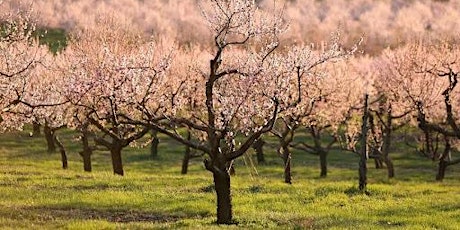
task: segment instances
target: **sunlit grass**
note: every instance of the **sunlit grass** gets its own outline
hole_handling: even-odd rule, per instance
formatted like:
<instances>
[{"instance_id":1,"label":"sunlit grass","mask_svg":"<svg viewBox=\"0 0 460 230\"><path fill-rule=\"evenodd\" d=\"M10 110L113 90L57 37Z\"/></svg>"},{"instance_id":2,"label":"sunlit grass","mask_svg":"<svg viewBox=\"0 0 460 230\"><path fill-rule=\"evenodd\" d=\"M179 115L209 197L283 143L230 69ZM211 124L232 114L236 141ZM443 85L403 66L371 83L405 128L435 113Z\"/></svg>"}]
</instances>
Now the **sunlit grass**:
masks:
<instances>
[{"instance_id":1,"label":"sunlit grass","mask_svg":"<svg viewBox=\"0 0 460 230\"><path fill-rule=\"evenodd\" d=\"M236 162L237 175L232 178L234 217L238 224L224 227L215 225L215 196L212 186L212 175L203 168L200 158L191 162L188 175L180 175L180 170L183 147L161 135L160 154L159 159L151 160L147 148L130 148L123 152L126 176L113 176L108 152L96 151L93 157L93 172L85 173L78 153L79 145L71 131L58 131L68 151L69 159L69 170L61 169L59 154L47 154L44 137L29 137L27 132L4 134L0 136L0 229L149 229L180 228L195 229L246 228L265 229L385 229L389 228L410 229L460 229L460 178L458 165L448 169L446 180L442 183L434 181L436 165L432 162L415 155L408 149L398 149L395 153L396 178L388 180L385 169L374 170L373 162L369 160L369 195L357 192L357 155L335 151L330 156L328 178L319 178L319 165L317 157L294 151L293 156L293 185L283 184L283 167L273 148L266 147L266 165L250 165L241 160Z\"/></svg>"}]
</instances>

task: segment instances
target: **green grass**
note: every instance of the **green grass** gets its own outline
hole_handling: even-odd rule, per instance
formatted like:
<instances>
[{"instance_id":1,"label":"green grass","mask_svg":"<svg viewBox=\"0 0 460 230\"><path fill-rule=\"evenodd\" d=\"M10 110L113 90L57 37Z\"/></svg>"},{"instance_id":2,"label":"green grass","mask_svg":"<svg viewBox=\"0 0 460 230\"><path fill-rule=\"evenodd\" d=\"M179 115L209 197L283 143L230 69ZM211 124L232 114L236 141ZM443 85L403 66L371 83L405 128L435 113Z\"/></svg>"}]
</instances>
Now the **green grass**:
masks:
<instances>
[{"instance_id":1,"label":"green grass","mask_svg":"<svg viewBox=\"0 0 460 230\"><path fill-rule=\"evenodd\" d=\"M386 179L386 171L374 169L369 160L369 196L357 191L357 157L351 153L335 152L329 155L329 174L327 178L319 179L318 157L293 152L293 185L284 184L282 162L270 147L265 148L267 164L255 167L259 175L253 175L255 170L241 159L236 164L237 175L232 178L232 185L234 216L238 224L229 226L215 226L215 195L212 189L212 176L203 167L200 159L192 160L188 175L180 175L180 170L183 147L161 135L160 154L159 159L151 160L147 148L130 148L123 152L126 176L122 177L112 175L109 153L102 151L95 152L93 158L93 173L85 173L78 153L79 145L71 131L58 131L69 152L69 170L60 169L59 154L47 154L44 137L29 137L27 132L9 133L0 135L0 229L165 229L169 228L202 229L268 229L460 229L460 170L457 165L449 169L445 181L441 183L434 181L436 164L413 154L407 149L395 149L396 179Z\"/></svg>"},{"instance_id":2,"label":"green grass","mask_svg":"<svg viewBox=\"0 0 460 230\"><path fill-rule=\"evenodd\" d=\"M67 35L65 30L56 28L40 28L35 32L39 37L40 44L47 45L49 48L51 52L56 53L64 49L67 45L67 39L68 41Z\"/></svg>"}]
</instances>

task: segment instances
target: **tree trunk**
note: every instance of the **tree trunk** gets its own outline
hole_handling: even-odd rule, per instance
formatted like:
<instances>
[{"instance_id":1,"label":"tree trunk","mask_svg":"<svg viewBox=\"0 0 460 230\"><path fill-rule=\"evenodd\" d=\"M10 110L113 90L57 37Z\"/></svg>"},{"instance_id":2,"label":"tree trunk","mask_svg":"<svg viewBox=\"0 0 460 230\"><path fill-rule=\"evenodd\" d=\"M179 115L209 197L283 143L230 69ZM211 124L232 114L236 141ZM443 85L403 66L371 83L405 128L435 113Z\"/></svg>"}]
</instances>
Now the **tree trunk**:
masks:
<instances>
[{"instance_id":1,"label":"tree trunk","mask_svg":"<svg viewBox=\"0 0 460 230\"><path fill-rule=\"evenodd\" d=\"M394 178L395 175L394 170L394 166L392 162L392 159L387 155L384 160L387 167L388 177L389 178Z\"/></svg>"},{"instance_id":2,"label":"tree trunk","mask_svg":"<svg viewBox=\"0 0 460 230\"><path fill-rule=\"evenodd\" d=\"M182 167L181 174L187 174L188 170L189 160L190 162L191 156L191 151L189 146L185 146L185 152L184 157L182 163Z\"/></svg>"},{"instance_id":3,"label":"tree trunk","mask_svg":"<svg viewBox=\"0 0 460 230\"><path fill-rule=\"evenodd\" d=\"M66 151L62 143L61 143L56 135L54 135L54 141L58 147L61 155L62 167L63 169L67 169L68 167L68 162L67 158Z\"/></svg>"},{"instance_id":4,"label":"tree trunk","mask_svg":"<svg viewBox=\"0 0 460 230\"><path fill-rule=\"evenodd\" d=\"M124 174L122 161L121 152L122 148L118 146L113 146L110 150L112 161L113 170L114 174L120 175L123 176Z\"/></svg>"},{"instance_id":5,"label":"tree trunk","mask_svg":"<svg viewBox=\"0 0 460 230\"><path fill-rule=\"evenodd\" d=\"M263 151L263 147L265 143L265 142L262 138L258 138L253 144L253 147L256 153L257 161L260 165L261 164L265 163L265 160Z\"/></svg>"},{"instance_id":6,"label":"tree trunk","mask_svg":"<svg viewBox=\"0 0 460 230\"><path fill-rule=\"evenodd\" d=\"M394 178L395 174L394 170L394 166L392 162L392 160L389 154L391 145L393 128L393 120L391 107L390 106L389 113L386 123L386 129L384 130L383 143L382 150L383 160L387 166L388 178Z\"/></svg>"},{"instance_id":7,"label":"tree trunk","mask_svg":"<svg viewBox=\"0 0 460 230\"><path fill-rule=\"evenodd\" d=\"M214 182L215 188L217 196L217 224L232 224L232 206L231 202L230 179L230 175L224 170L220 172L213 172Z\"/></svg>"},{"instance_id":8,"label":"tree trunk","mask_svg":"<svg viewBox=\"0 0 460 230\"><path fill-rule=\"evenodd\" d=\"M91 172L92 170L91 156L93 151L89 145L88 135L89 135L88 131L87 130L87 126L83 128L81 138L83 146L83 151L80 152L80 154L83 159L83 163L84 171L87 172Z\"/></svg>"},{"instance_id":9,"label":"tree trunk","mask_svg":"<svg viewBox=\"0 0 460 230\"><path fill-rule=\"evenodd\" d=\"M374 160L375 164L375 168L377 169L381 169L383 168L383 164L381 159L379 158L381 157L375 157Z\"/></svg>"},{"instance_id":10,"label":"tree trunk","mask_svg":"<svg viewBox=\"0 0 460 230\"><path fill-rule=\"evenodd\" d=\"M282 155L284 166L284 182L290 184L292 184L291 165L291 154L289 150L288 146L282 146L281 148L282 152L283 150Z\"/></svg>"},{"instance_id":11,"label":"tree trunk","mask_svg":"<svg viewBox=\"0 0 460 230\"><path fill-rule=\"evenodd\" d=\"M327 175L327 156L329 154L325 151L321 151L319 152L320 164L320 169L321 169L320 173L320 177L326 177Z\"/></svg>"},{"instance_id":12,"label":"tree trunk","mask_svg":"<svg viewBox=\"0 0 460 230\"><path fill-rule=\"evenodd\" d=\"M47 151L50 153L52 153L56 151L56 148L54 138L54 132L51 127L48 126L46 122L43 130L47 144Z\"/></svg>"},{"instance_id":13,"label":"tree trunk","mask_svg":"<svg viewBox=\"0 0 460 230\"><path fill-rule=\"evenodd\" d=\"M436 176L436 180L438 181L442 181L443 180L445 176L445 172L447 168L448 164L448 162L442 159L439 162L438 168L438 172Z\"/></svg>"},{"instance_id":14,"label":"tree trunk","mask_svg":"<svg viewBox=\"0 0 460 230\"><path fill-rule=\"evenodd\" d=\"M362 191L366 191L367 181L367 164L366 166L367 158L367 143L368 121L369 117L368 110L368 96L366 93L364 101L364 108L362 120L361 141L361 148L359 166L359 190Z\"/></svg>"},{"instance_id":15,"label":"tree trunk","mask_svg":"<svg viewBox=\"0 0 460 230\"><path fill-rule=\"evenodd\" d=\"M41 125L37 122L34 121L32 124L33 126L32 136L35 137L37 137L41 135L41 133L40 129Z\"/></svg>"},{"instance_id":16,"label":"tree trunk","mask_svg":"<svg viewBox=\"0 0 460 230\"><path fill-rule=\"evenodd\" d=\"M82 154L84 170L86 172L90 172L92 171L92 167L91 158L92 153L90 152L83 151L82 153L84 154Z\"/></svg>"},{"instance_id":17,"label":"tree trunk","mask_svg":"<svg viewBox=\"0 0 460 230\"><path fill-rule=\"evenodd\" d=\"M182 163L182 167L181 174L187 174L188 170L188 168L189 162L192 156L191 155L191 150L190 146L186 145L185 146L185 152L184 157ZM191 134L189 130L187 130L187 134L186 138L189 142L191 139Z\"/></svg>"},{"instance_id":18,"label":"tree trunk","mask_svg":"<svg viewBox=\"0 0 460 230\"><path fill-rule=\"evenodd\" d=\"M151 156L154 160L155 159L158 157L158 146L160 141L157 135L159 133L155 130L152 130L151 133L151 137L152 137L150 149Z\"/></svg>"},{"instance_id":19,"label":"tree trunk","mask_svg":"<svg viewBox=\"0 0 460 230\"><path fill-rule=\"evenodd\" d=\"M221 155L215 153L209 155L211 156L220 157L220 159L209 160L207 159L204 160L204 164L206 169L213 173L214 185L217 197L217 224L232 224L232 208L231 199L230 180L230 176L227 170L227 160ZM215 151L218 152L217 148Z\"/></svg>"}]
</instances>

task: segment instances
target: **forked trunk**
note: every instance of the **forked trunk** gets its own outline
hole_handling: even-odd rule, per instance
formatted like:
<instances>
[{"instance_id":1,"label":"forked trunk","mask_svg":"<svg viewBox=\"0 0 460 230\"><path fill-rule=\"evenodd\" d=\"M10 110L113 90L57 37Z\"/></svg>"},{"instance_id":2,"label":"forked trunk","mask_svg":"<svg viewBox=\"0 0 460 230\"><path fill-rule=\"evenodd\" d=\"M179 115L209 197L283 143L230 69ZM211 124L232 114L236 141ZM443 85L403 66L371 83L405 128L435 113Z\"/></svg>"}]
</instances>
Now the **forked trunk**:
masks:
<instances>
[{"instance_id":1,"label":"forked trunk","mask_svg":"<svg viewBox=\"0 0 460 230\"><path fill-rule=\"evenodd\" d=\"M320 173L320 177L326 177L327 175L327 157L328 153L325 151L320 151L319 155L320 161L320 169L321 169Z\"/></svg>"},{"instance_id":2,"label":"forked trunk","mask_svg":"<svg viewBox=\"0 0 460 230\"><path fill-rule=\"evenodd\" d=\"M232 224L232 206L231 202L230 179L230 175L224 170L220 172L213 172L214 181L215 189L217 196L217 224Z\"/></svg>"},{"instance_id":3,"label":"forked trunk","mask_svg":"<svg viewBox=\"0 0 460 230\"><path fill-rule=\"evenodd\" d=\"M115 146L110 149L110 150L112 161L113 170L114 174L120 175L123 176L124 174L122 161L121 152L122 148L117 146Z\"/></svg>"}]
</instances>

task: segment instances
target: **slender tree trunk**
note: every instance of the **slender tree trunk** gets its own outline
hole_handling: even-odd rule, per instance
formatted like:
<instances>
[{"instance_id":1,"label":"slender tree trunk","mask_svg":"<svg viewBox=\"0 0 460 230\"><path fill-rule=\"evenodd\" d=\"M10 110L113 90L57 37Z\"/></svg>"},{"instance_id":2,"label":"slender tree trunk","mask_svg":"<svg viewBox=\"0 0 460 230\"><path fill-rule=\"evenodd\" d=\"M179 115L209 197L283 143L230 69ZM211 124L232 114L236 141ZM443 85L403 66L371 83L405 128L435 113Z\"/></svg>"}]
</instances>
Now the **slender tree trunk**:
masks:
<instances>
[{"instance_id":1,"label":"slender tree trunk","mask_svg":"<svg viewBox=\"0 0 460 230\"><path fill-rule=\"evenodd\" d=\"M182 163L181 174L187 174L188 170L188 167L191 156L190 157L191 152L190 154L190 148L188 147L186 147L186 149L183 160L182 159Z\"/></svg>"},{"instance_id":2,"label":"slender tree trunk","mask_svg":"<svg viewBox=\"0 0 460 230\"><path fill-rule=\"evenodd\" d=\"M158 133L158 131L154 130L152 130L151 133L152 140L151 141L150 152L153 159L157 158L158 156L158 146L160 141L157 135Z\"/></svg>"},{"instance_id":3,"label":"slender tree trunk","mask_svg":"<svg viewBox=\"0 0 460 230\"><path fill-rule=\"evenodd\" d=\"M191 155L190 147L186 145L185 148L184 160L183 158L182 161L182 169L181 173L183 174L187 174L188 169L188 165L190 161Z\"/></svg>"},{"instance_id":4,"label":"slender tree trunk","mask_svg":"<svg viewBox=\"0 0 460 230\"><path fill-rule=\"evenodd\" d=\"M262 138L258 138L253 144L253 147L256 153L257 161L260 165L261 164L265 163L265 160L263 151L263 147L265 143L265 142Z\"/></svg>"},{"instance_id":5,"label":"slender tree trunk","mask_svg":"<svg viewBox=\"0 0 460 230\"><path fill-rule=\"evenodd\" d=\"M187 144L185 147L185 152L184 157L182 163L182 167L181 174L187 174L188 170L189 160L190 162L191 156L191 149ZM191 139L191 135L189 131L187 131L187 140L190 141Z\"/></svg>"},{"instance_id":6,"label":"slender tree trunk","mask_svg":"<svg viewBox=\"0 0 460 230\"><path fill-rule=\"evenodd\" d=\"M32 124L33 128L32 135L33 137L37 137L41 135L41 131L40 129L41 125L37 122L35 120Z\"/></svg>"},{"instance_id":7,"label":"slender tree trunk","mask_svg":"<svg viewBox=\"0 0 460 230\"><path fill-rule=\"evenodd\" d=\"M367 181L367 167L366 163L367 159L367 143L368 121L369 117L368 110L368 96L366 93L364 101L364 110L362 120L361 141L361 148L359 166L359 190L362 191L366 191Z\"/></svg>"},{"instance_id":8,"label":"slender tree trunk","mask_svg":"<svg viewBox=\"0 0 460 230\"><path fill-rule=\"evenodd\" d=\"M47 144L47 151L51 153L55 152L56 150L56 148L54 138L54 132L51 127L48 126L46 122L43 130Z\"/></svg>"},{"instance_id":9,"label":"slender tree trunk","mask_svg":"<svg viewBox=\"0 0 460 230\"><path fill-rule=\"evenodd\" d=\"M327 155L328 155L327 151L322 150L322 151L319 152L320 166L321 171L320 172L320 177L326 177L327 175Z\"/></svg>"},{"instance_id":10,"label":"slender tree trunk","mask_svg":"<svg viewBox=\"0 0 460 230\"><path fill-rule=\"evenodd\" d=\"M230 179L230 175L224 170L220 172L213 172L214 182L215 188L217 196L217 224L232 224L232 206L231 202Z\"/></svg>"},{"instance_id":11,"label":"slender tree trunk","mask_svg":"<svg viewBox=\"0 0 460 230\"><path fill-rule=\"evenodd\" d=\"M122 161L121 152L122 148L118 146L114 145L116 146L111 147L110 150L112 161L113 170L114 174L120 175L123 176L124 174L123 166Z\"/></svg>"},{"instance_id":12,"label":"slender tree trunk","mask_svg":"<svg viewBox=\"0 0 460 230\"><path fill-rule=\"evenodd\" d=\"M62 141L61 143L56 135L54 135L54 141L58 147L61 155L62 167L63 169L67 169L68 167L68 162L67 158L66 151L62 143Z\"/></svg>"},{"instance_id":13,"label":"slender tree trunk","mask_svg":"<svg viewBox=\"0 0 460 230\"><path fill-rule=\"evenodd\" d=\"M283 145L281 148L283 152L282 151L282 155L284 166L284 182L290 184L292 184L291 164L291 154L288 147L289 146Z\"/></svg>"}]
</instances>

